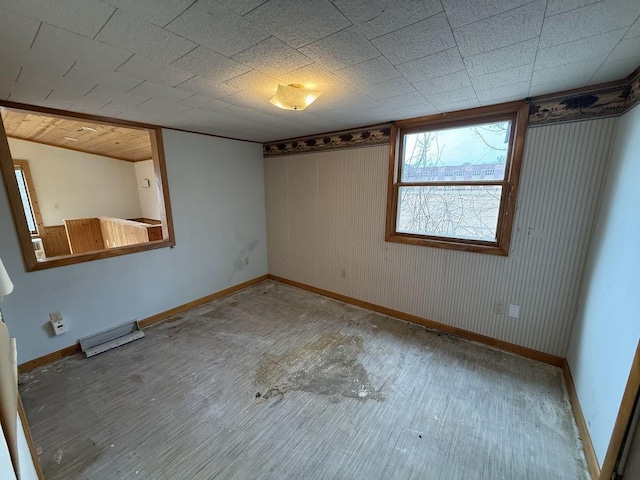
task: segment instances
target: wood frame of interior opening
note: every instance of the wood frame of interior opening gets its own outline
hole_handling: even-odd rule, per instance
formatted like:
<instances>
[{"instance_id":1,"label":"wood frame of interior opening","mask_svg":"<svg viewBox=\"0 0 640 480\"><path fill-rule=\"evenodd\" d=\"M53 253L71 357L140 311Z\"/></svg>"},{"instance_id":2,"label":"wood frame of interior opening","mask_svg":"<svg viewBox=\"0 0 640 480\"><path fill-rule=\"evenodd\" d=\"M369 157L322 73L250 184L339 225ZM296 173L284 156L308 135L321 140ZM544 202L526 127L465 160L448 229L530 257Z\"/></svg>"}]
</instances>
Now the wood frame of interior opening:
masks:
<instances>
[{"instance_id":1,"label":"wood frame of interior opening","mask_svg":"<svg viewBox=\"0 0 640 480\"><path fill-rule=\"evenodd\" d=\"M0 101L0 107L68 119L89 121L95 123L147 130L150 137L156 184L161 201L160 212L162 227L162 239L143 243L56 257L38 261L33 246L32 239L23 210L14 169L14 161L11 154L4 125L0 118L0 167L20 245L26 270L34 271L135 253L149 250L175 246L175 238L169 194L163 141L161 127L105 117L76 113L6 101Z\"/></svg>"},{"instance_id":2,"label":"wood frame of interior opening","mask_svg":"<svg viewBox=\"0 0 640 480\"><path fill-rule=\"evenodd\" d=\"M392 124L390 146L385 241L507 256L508 254L516 202L517 193L528 118L528 106L526 102L519 101L455 112L397 121ZM504 181L460 181L414 182L402 182L401 176L403 139L405 134L426 131L468 126L504 120L511 120L511 132ZM500 184L502 189L496 233L496 241L469 240L451 237L435 236L398 232L397 225L399 189L403 186L480 186L490 184Z\"/></svg>"}]
</instances>

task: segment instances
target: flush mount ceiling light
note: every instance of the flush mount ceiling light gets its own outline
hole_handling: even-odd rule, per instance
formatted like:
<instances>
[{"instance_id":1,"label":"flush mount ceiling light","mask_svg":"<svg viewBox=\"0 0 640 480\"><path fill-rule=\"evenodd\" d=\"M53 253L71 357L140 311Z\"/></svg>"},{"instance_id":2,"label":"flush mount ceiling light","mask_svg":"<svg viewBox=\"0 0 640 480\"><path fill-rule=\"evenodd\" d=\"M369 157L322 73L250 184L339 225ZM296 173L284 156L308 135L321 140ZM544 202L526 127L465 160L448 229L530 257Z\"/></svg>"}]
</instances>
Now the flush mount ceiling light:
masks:
<instances>
[{"instance_id":1,"label":"flush mount ceiling light","mask_svg":"<svg viewBox=\"0 0 640 480\"><path fill-rule=\"evenodd\" d=\"M304 89L303 85L297 84L284 85L280 84L279 83L275 95L268 101L279 108L289 110L304 110L320 96L322 92Z\"/></svg>"}]
</instances>

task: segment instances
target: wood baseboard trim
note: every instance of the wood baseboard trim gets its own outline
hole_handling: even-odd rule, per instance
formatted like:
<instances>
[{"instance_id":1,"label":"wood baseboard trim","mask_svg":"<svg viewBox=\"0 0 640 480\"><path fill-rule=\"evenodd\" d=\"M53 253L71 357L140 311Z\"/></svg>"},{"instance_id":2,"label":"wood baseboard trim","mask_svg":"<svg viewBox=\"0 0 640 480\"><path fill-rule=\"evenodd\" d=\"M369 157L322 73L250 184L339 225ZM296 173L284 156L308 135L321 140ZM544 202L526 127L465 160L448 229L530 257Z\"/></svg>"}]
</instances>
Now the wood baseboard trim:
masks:
<instances>
[{"instance_id":1,"label":"wood baseboard trim","mask_svg":"<svg viewBox=\"0 0 640 480\"><path fill-rule=\"evenodd\" d=\"M181 313L217 299L227 296L268 279L268 275L266 274L255 278L203 297L178 306L143 319L139 321L139 325L144 328L167 319L177 314Z\"/></svg>"},{"instance_id":2,"label":"wood baseboard trim","mask_svg":"<svg viewBox=\"0 0 640 480\"><path fill-rule=\"evenodd\" d=\"M599 480L601 471L583 413L581 408L568 362L564 359L562 369L576 423L578 428L589 470L592 480Z\"/></svg>"},{"instance_id":3,"label":"wood baseboard trim","mask_svg":"<svg viewBox=\"0 0 640 480\"><path fill-rule=\"evenodd\" d=\"M511 353L558 367L562 367L564 363L564 358L497 339L417 316L340 294L274 275L269 274L268 278L278 282L292 286L347 303L429 328L444 332L462 338L480 343Z\"/></svg>"},{"instance_id":4,"label":"wood baseboard trim","mask_svg":"<svg viewBox=\"0 0 640 480\"><path fill-rule=\"evenodd\" d=\"M231 294L268 279L268 275L266 274L255 278L212 294L159 313L143 319L138 322L143 328L167 319L174 315L181 313L214 300ZM18 370L20 374L28 372L40 366L46 365L81 352L79 343L56 351L23 363L18 366Z\"/></svg>"},{"instance_id":5,"label":"wood baseboard trim","mask_svg":"<svg viewBox=\"0 0 640 480\"><path fill-rule=\"evenodd\" d=\"M19 375L30 371L38 367L49 364L81 352L80 343L75 344L34 359L21 364L18 367Z\"/></svg>"}]
</instances>

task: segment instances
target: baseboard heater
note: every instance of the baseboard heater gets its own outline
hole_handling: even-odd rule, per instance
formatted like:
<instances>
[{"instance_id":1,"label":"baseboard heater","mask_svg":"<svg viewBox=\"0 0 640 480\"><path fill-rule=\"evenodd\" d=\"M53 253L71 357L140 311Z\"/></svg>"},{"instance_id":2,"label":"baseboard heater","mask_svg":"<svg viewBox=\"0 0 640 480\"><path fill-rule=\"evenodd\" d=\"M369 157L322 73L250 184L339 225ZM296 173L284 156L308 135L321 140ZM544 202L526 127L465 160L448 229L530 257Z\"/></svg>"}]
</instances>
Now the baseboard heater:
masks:
<instances>
[{"instance_id":1,"label":"baseboard heater","mask_svg":"<svg viewBox=\"0 0 640 480\"><path fill-rule=\"evenodd\" d=\"M86 354L87 358L136 340L145 336L137 321L132 321L103 331L90 336L84 337L79 340L82 351Z\"/></svg>"}]
</instances>

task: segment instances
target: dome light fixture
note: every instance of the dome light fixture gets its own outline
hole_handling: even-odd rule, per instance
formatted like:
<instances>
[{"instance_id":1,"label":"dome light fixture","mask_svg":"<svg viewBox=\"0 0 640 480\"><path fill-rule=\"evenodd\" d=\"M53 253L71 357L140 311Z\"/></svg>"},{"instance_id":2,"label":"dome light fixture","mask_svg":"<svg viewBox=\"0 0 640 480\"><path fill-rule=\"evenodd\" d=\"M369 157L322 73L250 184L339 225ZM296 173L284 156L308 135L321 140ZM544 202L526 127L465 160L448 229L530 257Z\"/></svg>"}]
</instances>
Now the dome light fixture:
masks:
<instances>
[{"instance_id":1,"label":"dome light fixture","mask_svg":"<svg viewBox=\"0 0 640 480\"><path fill-rule=\"evenodd\" d=\"M300 111L305 109L319 97L323 92L309 90L305 89L303 85L297 84L293 84L285 85L279 84L274 96L268 101L277 107L283 109Z\"/></svg>"}]
</instances>

